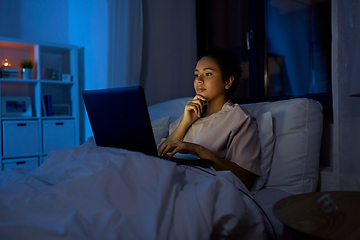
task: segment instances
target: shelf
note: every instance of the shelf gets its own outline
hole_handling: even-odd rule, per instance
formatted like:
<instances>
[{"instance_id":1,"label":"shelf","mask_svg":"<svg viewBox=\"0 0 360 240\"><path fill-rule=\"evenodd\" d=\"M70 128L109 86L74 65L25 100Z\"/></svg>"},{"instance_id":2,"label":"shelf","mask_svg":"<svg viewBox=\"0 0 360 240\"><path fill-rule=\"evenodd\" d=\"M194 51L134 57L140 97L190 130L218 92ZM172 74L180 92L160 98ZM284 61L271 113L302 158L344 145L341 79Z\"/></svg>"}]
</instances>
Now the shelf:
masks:
<instances>
[{"instance_id":1,"label":"shelf","mask_svg":"<svg viewBox=\"0 0 360 240\"><path fill-rule=\"evenodd\" d=\"M0 78L0 82L16 83L27 83L34 84L38 83L38 80L34 79L28 80L18 79L4 78Z\"/></svg>"},{"instance_id":2,"label":"shelf","mask_svg":"<svg viewBox=\"0 0 360 240\"><path fill-rule=\"evenodd\" d=\"M75 83L73 82L66 82L59 80L40 80L41 83L46 84L59 84L68 85L72 85Z\"/></svg>"},{"instance_id":3,"label":"shelf","mask_svg":"<svg viewBox=\"0 0 360 240\"><path fill-rule=\"evenodd\" d=\"M1 116L0 137L0 171L4 168L4 164L20 157L25 159L35 157L39 159L40 164L42 163L47 154L43 152L43 148L49 149L49 143L53 149L58 149L66 147L72 147L80 144L79 98L78 73L77 46L72 45L32 42L19 39L13 39L0 37L0 61L7 59L12 68L17 68L19 75L12 78L0 78L0 103L6 102L2 100L21 98L25 97L30 98L31 114L18 114L23 116L12 116L4 110L22 112L23 104L21 101L14 101L9 105L0 104L0 115L3 110L4 114ZM30 79L22 80L20 62L25 59L29 59L33 61L34 79ZM39 128L27 134L22 131L26 130L27 121L36 124ZM43 116L43 105L47 109L51 108L54 115L50 116ZM51 106L46 106L42 96L51 95ZM31 153L27 152L29 144L36 144L36 151ZM28 141L28 143L17 146L15 150L10 147L15 147L17 141ZM71 76L70 80L67 75L63 82L63 73ZM25 153L20 156L17 151ZM8 151L4 155L4 149ZM14 151L9 153L9 149Z\"/></svg>"},{"instance_id":4,"label":"shelf","mask_svg":"<svg viewBox=\"0 0 360 240\"><path fill-rule=\"evenodd\" d=\"M1 117L1 120L39 120L39 118L37 117Z\"/></svg>"},{"instance_id":5,"label":"shelf","mask_svg":"<svg viewBox=\"0 0 360 240\"><path fill-rule=\"evenodd\" d=\"M44 120L62 120L66 119L64 120L71 119L69 120L74 119L76 118L72 116L67 116L63 115L65 116L57 115L53 115L55 116L42 116L41 119Z\"/></svg>"}]
</instances>

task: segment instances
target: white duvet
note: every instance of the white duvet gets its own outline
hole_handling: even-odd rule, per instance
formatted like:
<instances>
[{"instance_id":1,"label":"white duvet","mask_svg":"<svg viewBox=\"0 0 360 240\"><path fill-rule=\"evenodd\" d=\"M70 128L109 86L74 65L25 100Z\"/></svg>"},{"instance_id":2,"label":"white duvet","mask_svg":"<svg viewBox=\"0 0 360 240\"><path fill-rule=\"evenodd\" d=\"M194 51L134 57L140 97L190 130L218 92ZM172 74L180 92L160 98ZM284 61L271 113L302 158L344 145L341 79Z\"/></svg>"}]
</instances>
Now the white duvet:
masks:
<instances>
[{"instance_id":1,"label":"white duvet","mask_svg":"<svg viewBox=\"0 0 360 240\"><path fill-rule=\"evenodd\" d=\"M21 169L0 172L0 239L165 239L266 239L271 238L272 234L267 221L259 207L243 191L250 194L241 182L230 171L217 172L211 168L206 169L179 165L166 160L120 149L98 147L89 145L83 145L72 148L52 151L41 166L32 170Z\"/></svg>"}]
</instances>

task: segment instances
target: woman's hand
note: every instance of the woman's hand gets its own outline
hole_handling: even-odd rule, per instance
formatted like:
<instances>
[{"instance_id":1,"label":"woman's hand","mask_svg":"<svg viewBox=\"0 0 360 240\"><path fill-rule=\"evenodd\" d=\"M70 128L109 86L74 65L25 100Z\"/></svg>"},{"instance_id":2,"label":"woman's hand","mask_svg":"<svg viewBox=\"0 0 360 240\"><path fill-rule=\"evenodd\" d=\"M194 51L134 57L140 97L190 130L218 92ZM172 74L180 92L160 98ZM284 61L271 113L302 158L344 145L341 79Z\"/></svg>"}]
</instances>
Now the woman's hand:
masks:
<instances>
[{"instance_id":1,"label":"woman's hand","mask_svg":"<svg viewBox=\"0 0 360 240\"><path fill-rule=\"evenodd\" d=\"M200 118L203 111L204 106L205 102L205 97L204 97L201 95L197 94L193 99L194 100L189 101L185 107L183 119L182 121L185 123L190 125Z\"/></svg>"},{"instance_id":2,"label":"woman's hand","mask_svg":"<svg viewBox=\"0 0 360 240\"><path fill-rule=\"evenodd\" d=\"M162 153L165 148L166 144L165 143L169 144L170 143L172 144L181 140L185 136L186 132L191 125L197 120L200 118L202 113L205 102L205 98L204 97L200 95L196 95L193 99L194 100L189 101L185 107L183 118L180 122L176 129L168 136L164 143L158 148L159 156L165 155L164 154L160 154L160 151ZM165 154L167 153L170 151L166 151Z\"/></svg>"},{"instance_id":3,"label":"woman's hand","mask_svg":"<svg viewBox=\"0 0 360 240\"><path fill-rule=\"evenodd\" d=\"M193 143L186 142L180 141L165 141L160 147L158 150L158 153L160 157L164 157L167 153L170 153L170 157L174 156L176 153L189 154L197 155L197 149L198 145Z\"/></svg>"},{"instance_id":4,"label":"woman's hand","mask_svg":"<svg viewBox=\"0 0 360 240\"><path fill-rule=\"evenodd\" d=\"M204 97L200 95L196 95L193 99L194 100L189 101L185 107L183 118L180 122L179 124L173 132L167 138L164 143L162 143L158 150L159 156L163 157L167 153L175 149L174 144L176 143L179 145L184 145L179 141L182 140L186 133L188 129L194 122L200 118L202 113L205 102L205 98ZM183 146L181 147L182 151L186 151L183 149L188 149Z\"/></svg>"}]
</instances>

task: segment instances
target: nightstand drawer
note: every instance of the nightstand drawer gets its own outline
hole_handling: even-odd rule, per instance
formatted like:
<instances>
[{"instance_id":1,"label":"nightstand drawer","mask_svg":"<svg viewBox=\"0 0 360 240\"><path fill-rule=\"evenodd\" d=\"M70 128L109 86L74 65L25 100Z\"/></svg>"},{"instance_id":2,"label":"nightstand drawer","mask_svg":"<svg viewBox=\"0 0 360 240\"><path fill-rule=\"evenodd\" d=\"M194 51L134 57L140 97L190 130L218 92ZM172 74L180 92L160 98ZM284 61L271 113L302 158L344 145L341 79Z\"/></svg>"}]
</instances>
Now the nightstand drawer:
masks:
<instances>
[{"instance_id":1,"label":"nightstand drawer","mask_svg":"<svg viewBox=\"0 0 360 240\"><path fill-rule=\"evenodd\" d=\"M3 161L3 170L9 169L12 168L25 168L36 167L39 165L38 160L38 158L18 158L20 159L4 160Z\"/></svg>"},{"instance_id":2,"label":"nightstand drawer","mask_svg":"<svg viewBox=\"0 0 360 240\"><path fill-rule=\"evenodd\" d=\"M39 137L39 122L31 120L25 121L21 121L7 120L2 122L3 138L3 152L2 150L3 157L17 157L38 155L40 147L39 146L40 142Z\"/></svg>"},{"instance_id":3,"label":"nightstand drawer","mask_svg":"<svg viewBox=\"0 0 360 240\"><path fill-rule=\"evenodd\" d=\"M75 146L75 124L74 120L43 120L43 153L46 154L55 149L59 149L70 148Z\"/></svg>"}]
</instances>

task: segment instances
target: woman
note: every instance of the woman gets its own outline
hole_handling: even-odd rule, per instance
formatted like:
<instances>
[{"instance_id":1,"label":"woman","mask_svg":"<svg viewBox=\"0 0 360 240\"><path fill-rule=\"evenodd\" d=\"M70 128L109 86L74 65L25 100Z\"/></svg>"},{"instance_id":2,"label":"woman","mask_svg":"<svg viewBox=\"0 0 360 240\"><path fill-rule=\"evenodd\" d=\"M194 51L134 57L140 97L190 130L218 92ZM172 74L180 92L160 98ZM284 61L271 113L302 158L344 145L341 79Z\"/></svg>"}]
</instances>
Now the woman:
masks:
<instances>
[{"instance_id":1,"label":"woman","mask_svg":"<svg viewBox=\"0 0 360 240\"><path fill-rule=\"evenodd\" d=\"M235 90L241 75L241 69L239 60L231 53L223 49L216 48L211 50L202 58L196 64L194 86L197 95L190 101L186 104L183 116L170 125L170 135L158 148L159 157L163 157L168 153L172 156L177 153L193 154L202 159L208 159L214 161L214 170L230 170L250 189L255 181L256 177L260 175L260 144L256 122L252 115L237 104L233 104L229 99Z\"/></svg>"}]
</instances>

